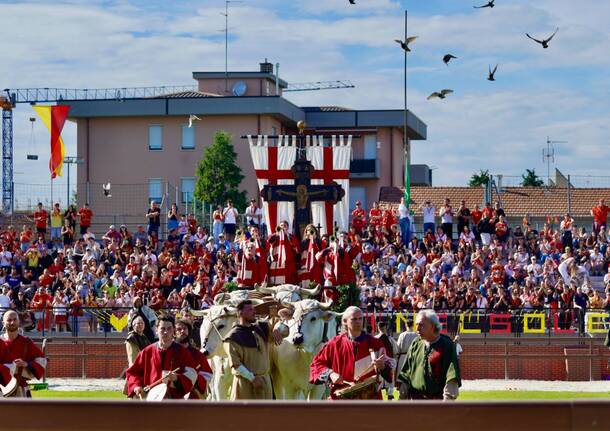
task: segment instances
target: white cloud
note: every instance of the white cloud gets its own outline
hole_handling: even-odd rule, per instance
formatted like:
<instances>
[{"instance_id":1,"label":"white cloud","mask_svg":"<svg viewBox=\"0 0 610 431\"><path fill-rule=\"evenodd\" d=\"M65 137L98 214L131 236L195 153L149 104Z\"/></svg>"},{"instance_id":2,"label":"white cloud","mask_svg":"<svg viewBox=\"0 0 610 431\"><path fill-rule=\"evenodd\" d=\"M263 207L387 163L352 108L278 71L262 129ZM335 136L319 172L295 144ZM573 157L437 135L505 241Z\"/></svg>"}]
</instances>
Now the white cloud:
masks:
<instances>
[{"instance_id":1,"label":"white cloud","mask_svg":"<svg viewBox=\"0 0 610 431\"><path fill-rule=\"evenodd\" d=\"M428 125L429 141L414 143L413 161L439 166L434 175L437 184L464 184L472 172L482 168L519 174L526 168L544 169L539 152L547 135L571 142L567 148L558 148L558 166L568 172L604 172L604 157L610 138L607 97L610 78L597 70L610 66L610 36L610 2L553 0L499 2L494 10L473 11L468 1L462 13L424 15L410 4L409 33L419 35L409 62L409 108ZM0 4L0 16L12 17L0 25L0 38L8 42L0 67L1 87L98 87L191 84L191 71L224 69L223 1L204 1L192 7L186 2L167 7L160 3L151 6L124 0L113 2L37 2ZM357 85L357 89L291 94L287 97L302 105L338 105L363 109L402 108L402 53L392 39L403 36L403 15L399 2L388 0L358 0L355 8L343 0L307 0L288 6L296 12L287 17L285 2L275 0L231 4L229 62L231 70L254 70L264 58L281 63L281 77L291 82L339 79L350 79ZM38 164L24 161L23 146L29 139L29 108L21 105L15 112L15 171L29 172L23 177L47 179L45 155ZM551 33L557 25L561 29L547 51L525 37L525 31L540 37ZM447 85L456 90L446 101L427 102L424 96ZM484 80L488 64L501 63L497 83L491 84ZM70 153L75 152L75 127L67 124L64 137ZM460 59L447 68L439 58L450 51ZM36 142L45 150L48 134L37 127ZM37 178L31 171L43 172ZM28 32L21 27L28 22Z\"/></svg>"}]
</instances>

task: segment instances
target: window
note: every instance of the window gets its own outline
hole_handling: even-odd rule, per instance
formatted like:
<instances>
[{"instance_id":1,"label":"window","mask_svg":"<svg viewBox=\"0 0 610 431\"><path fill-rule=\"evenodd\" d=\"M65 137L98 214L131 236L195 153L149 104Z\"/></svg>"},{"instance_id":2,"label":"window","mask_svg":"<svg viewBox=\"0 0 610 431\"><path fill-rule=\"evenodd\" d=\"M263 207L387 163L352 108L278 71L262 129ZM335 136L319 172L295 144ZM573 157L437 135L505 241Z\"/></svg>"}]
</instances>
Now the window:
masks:
<instances>
[{"instance_id":1,"label":"window","mask_svg":"<svg viewBox=\"0 0 610 431\"><path fill-rule=\"evenodd\" d=\"M163 127L160 125L149 125L149 150L163 150L163 141L162 137Z\"/></svg>"},{"instance_id":2,"label":"window","mask_svg":"<svg viewBox=\"0 0 610 431\"><path fill-rule=\"evenodd\" d=\"M181 183L180 188L181 186L182 203L188 204L193 202L194 196L195 182L195 178L190 177L188 178L181 178Z\"/></svg>"},{"instance_id":3,"label":"window","mask_svg":"<svg viewBox=\"0 0 610 431\"><path fill-rule=\"evenodd\" d=\"M181 149L186 150L190 150L195 149L195 125L189 128L187 124L182 124L182 140Z\"/></svg>"},{"instance_id":4,"label":"window","mask_svg":"<svg viewBox=\"0 0 610 431\"><path fill-rule=\"evenodd\" d=\"M374 135L364 135L364 159L377 159L377 138L376 134Z\"/></svg>"},{"instance_id":5,"label":"window","mask_svg":"<svg viewBox=\"0 0 610 431\"><path fill-rule=\"evenodd\" d=\"M158 178L153 179L149 179L148 187L149 191L148 190L149 202L153 201L160 203L162 199L163 193L163 180Z\"/></svg>"}]
</instances>

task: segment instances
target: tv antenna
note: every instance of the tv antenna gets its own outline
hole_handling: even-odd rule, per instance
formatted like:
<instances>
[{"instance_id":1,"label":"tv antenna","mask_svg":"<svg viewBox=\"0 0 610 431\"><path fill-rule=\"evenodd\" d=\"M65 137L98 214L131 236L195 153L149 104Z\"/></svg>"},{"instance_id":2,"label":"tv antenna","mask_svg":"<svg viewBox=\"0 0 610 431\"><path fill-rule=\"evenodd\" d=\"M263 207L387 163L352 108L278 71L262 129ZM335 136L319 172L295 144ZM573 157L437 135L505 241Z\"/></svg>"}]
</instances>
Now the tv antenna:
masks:
<instances>
[{"instance_id":1,"label":"tv antenna","mask_svg":"<svg viewBox=\"0 0 610 431\"><path fill-rule=\"evenodd\" d=\"M228 35L229 27L228 23L229 13L229 3L243 3L243 1L237 0L225 0L225 13L221 13L221 15L225 16L225 26L224 30L225 34L225 94L229 93L228 84Z\"/></svg>"},{"instance_id":2,"label":"tv antenna","mask_svg":"<svg viewBox=\"0 0 610 431\"><path fill-rule=\"evenodd\" d=\"M550 174L550 169L551 163L555 162L554 158L555 154L554 144L564 143L568 143L568 141L560 141L552 140L547 136L546 144L547 144L546 148L542 148L542 157L543 163L546 163L547 167L547 185L549 186L551 185Z\"/></svg>"}]
</instances>

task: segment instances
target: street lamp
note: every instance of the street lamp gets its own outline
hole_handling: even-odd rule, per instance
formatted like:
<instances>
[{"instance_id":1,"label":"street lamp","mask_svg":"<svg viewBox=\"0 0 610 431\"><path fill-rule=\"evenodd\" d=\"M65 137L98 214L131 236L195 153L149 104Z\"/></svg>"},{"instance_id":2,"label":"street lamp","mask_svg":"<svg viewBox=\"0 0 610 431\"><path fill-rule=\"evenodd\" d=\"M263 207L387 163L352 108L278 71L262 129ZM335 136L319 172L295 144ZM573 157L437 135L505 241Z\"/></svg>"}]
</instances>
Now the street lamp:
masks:
<instances>
[{"instance_id":1,"label":"street lamp","mask_svg":"<svg viewBox=\"0 0 610 431\"><path fill-rule=\"evenodd\" d=\"M64 158L63 163L67 165L67 195L66 208L68 208L70 204L70 165L74 164L76 165L84 163L84 159L72 156L67 156L65 157Z\"/></svg>"}]
</instances>

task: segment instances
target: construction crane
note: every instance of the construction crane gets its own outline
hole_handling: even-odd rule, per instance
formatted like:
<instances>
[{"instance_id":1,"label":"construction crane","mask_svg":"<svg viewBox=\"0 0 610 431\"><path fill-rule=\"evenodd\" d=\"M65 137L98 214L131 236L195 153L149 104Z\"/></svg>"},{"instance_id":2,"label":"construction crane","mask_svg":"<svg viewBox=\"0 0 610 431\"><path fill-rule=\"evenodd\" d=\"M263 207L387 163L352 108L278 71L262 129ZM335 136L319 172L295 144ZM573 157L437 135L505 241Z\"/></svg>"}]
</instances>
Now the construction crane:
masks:
<instances>
[{"instance_id":1,"label":"construction crane","mask_svg":"<svg viewBox=\"0 0 610 431\"><path fill-rule=\"evenodd\" d=\"M105 88L97 89L44 88L4 89L4 95L0 95L0 107L2 111L2 210L4 214L11 214L13 209L14 184L13 179L13 109L20 103L34 104L39 103L50 103L74 101L103 100L124 100L168 97L168 95L181 92L197 91L197 85L173 85L171 86L140 87ZM323 81L289 84L284 92L309 91L348 88L356 88L350 81Z\"/></svg>"}]
</instances>

